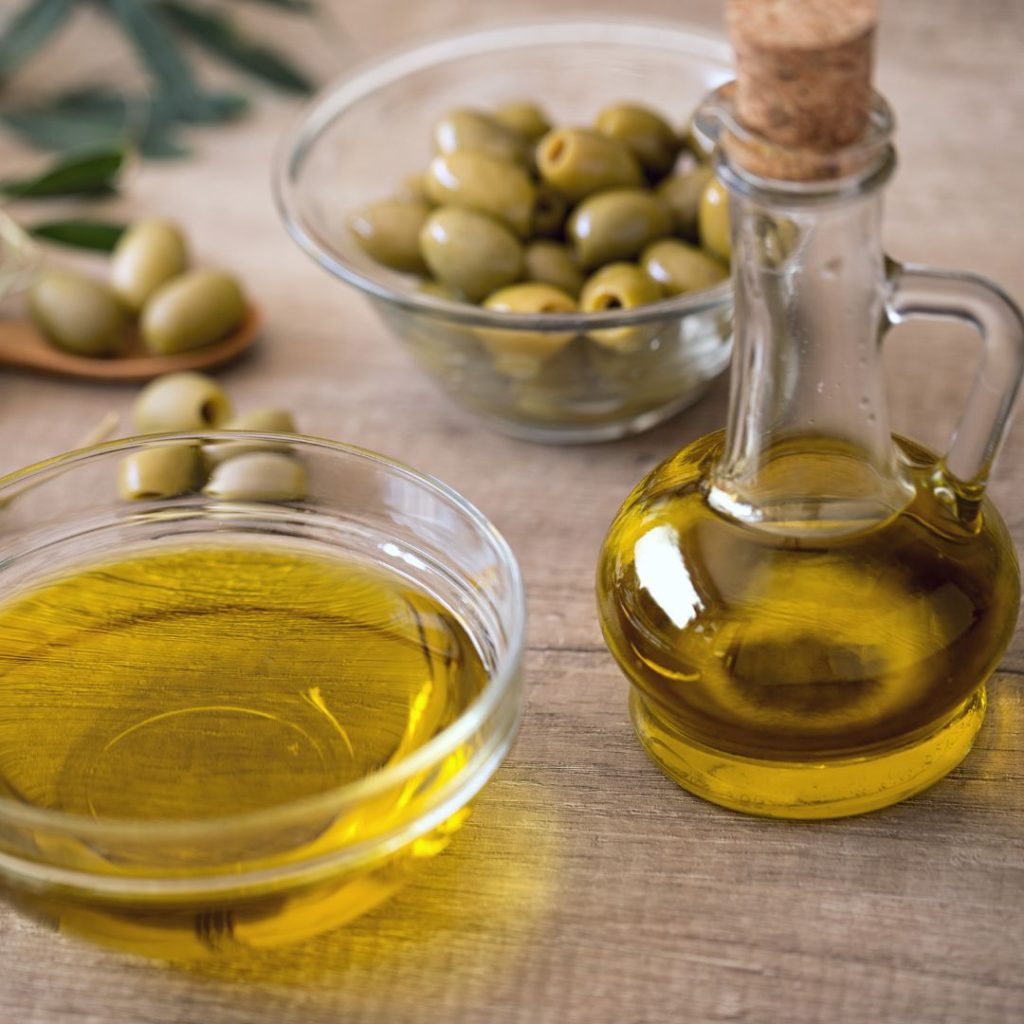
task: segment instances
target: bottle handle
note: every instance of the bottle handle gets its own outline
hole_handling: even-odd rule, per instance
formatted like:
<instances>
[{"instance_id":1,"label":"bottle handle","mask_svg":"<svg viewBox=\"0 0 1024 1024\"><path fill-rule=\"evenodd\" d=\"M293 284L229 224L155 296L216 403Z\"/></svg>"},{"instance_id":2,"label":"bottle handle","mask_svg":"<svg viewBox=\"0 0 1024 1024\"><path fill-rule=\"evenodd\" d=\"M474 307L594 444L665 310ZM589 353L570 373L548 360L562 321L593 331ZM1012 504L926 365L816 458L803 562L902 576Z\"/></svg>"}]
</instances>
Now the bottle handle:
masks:
<instances>
[{"instance_id":1,"label":"bottle handle","mask_svg":"<svg viewBox=\"0 0 1024 1024\"><path fill-rule=\"evenodd\" d=\"M998 285L976 275L887 260L887 265L888 291L885 309L891 327L912 319L946 319L965 323L974 328L983 339L983 350L969 397L942 464L954 480L975 497L981 497L995 457L1001 446L1024 373L1024 313Z\"/></svg>"}]
</instances>

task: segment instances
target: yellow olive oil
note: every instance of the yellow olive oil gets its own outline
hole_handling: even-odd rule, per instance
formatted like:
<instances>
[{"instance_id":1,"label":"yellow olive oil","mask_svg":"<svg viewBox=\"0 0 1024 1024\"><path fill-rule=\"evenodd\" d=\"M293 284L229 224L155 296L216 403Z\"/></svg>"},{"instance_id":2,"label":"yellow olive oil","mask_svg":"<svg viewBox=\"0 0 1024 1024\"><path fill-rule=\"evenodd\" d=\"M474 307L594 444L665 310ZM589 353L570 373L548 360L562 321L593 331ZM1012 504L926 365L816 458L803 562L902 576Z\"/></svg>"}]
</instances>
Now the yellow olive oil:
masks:
<instances>
[{"instance_id":1,"label":"yellow olive oil","mask_svg":"<svg viewBox=\"0 0 1024 1024\"><path fill-rule=\"evenodd\" d=\"M386 831L412 799L423 799L457 769L455 762L399 789L311 820L288 818L286 807L373 776L417 750L460 716L478 695L487 679L487 665L459 619L435 598L395 573L299 548L222 545L157 549L83 567L9 598L0 607L0 796L30 807L65 812L103 824L148 823L210 822L250 812L282 812L281 825L268 813L265 826L224 840L223 860L267 869L320 856ZM303 884L302 891L214 900L93 901L82 894L28 898L36 910L68 929L127 948L169 957L201 955L230 944L271 945L322 930L325 922L353 917L396 887L395 861ZM58 853L62 861L100 874L149 873L154 851L68 838ZM221 859L202 842L161 849L157 874L187 878ZM415 855L428 855L445 845L442 835L420 839Z\"/></svg>"},{"instance_id":2,"label":"yellow olive oil","mask_svg":"<svg viewBox=\"0 0 1024 1024\"><path fill-rule=\"evenodd\" d=\"M1016 556L1004 524L988 501L965 514L936 474L934 460L917 447L901 441L912 498L890 516L788 530L749 525L719 513L708 500L709 483L722 449L721 433L697 441L655 470L623 506L606 543L597 583L605 637L632 684L631 709L640 738L656 762L683 787L725 806L770 816L815 818L853 814L883 806L923 789L948 772L967 752L984 715L984 685L1013 635L1020 595ZM831 481L819 478L842 460L807 452L803 465L818 476L804 490L828 495Z\"/></svg>"}]
</instances>

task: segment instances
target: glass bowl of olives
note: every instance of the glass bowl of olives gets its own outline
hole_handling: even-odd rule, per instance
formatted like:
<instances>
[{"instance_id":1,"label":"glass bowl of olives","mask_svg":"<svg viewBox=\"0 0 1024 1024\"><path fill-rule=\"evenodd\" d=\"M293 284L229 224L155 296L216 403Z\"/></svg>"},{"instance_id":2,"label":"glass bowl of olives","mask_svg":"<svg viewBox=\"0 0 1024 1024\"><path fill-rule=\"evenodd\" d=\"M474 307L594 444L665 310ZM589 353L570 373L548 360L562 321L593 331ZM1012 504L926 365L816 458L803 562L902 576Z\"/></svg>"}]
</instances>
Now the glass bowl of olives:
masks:
<instances>
[{"instance_id":1,"label":"glass bowl of olives","mask_svg":"<svg viewBox=\"0 0 1024 1024\"><path fill-rule=\"evenodd\" d=\"M728 362L731 340L728 209L689 117L704 93L731 77L726 44L673 26L588 21L503 28L445 39L355 70L316 98L282 148L274 178L278 203L290 235L328 272L362 291L416 360L458 404L482 414L497 428L529 440L557 443L611 440L647 429L695 402Z\"/></svg>"}]
</instances>

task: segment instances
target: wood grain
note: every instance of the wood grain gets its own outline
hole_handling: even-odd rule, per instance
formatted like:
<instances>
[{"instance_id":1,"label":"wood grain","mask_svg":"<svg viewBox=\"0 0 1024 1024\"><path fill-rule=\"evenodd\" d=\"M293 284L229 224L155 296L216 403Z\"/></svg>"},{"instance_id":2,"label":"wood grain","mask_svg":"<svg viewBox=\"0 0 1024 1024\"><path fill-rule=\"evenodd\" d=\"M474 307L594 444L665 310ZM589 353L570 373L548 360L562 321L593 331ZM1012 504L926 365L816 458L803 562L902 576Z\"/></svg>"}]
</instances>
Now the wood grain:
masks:
<instances>
[{"instance_id":1,"label":"wood grain","mask_svg":"<svg viewBox=\"0 0 1024 1024\"><path fill-rule=\"evenodd\" d=\"M798 825L749 820L693 800L659 775L635 743L626 714L624 682L602 644L593 609L592 577L598 545L614 509L641 475L681 443L723 422L725 383L687 415L633 441L587 449L542 448L500 437L447 402L409 363L360 299L315 268L285 237L272 206L267 179L276 141L295 109L269 98L256 118L214 136L196 134L197 158L186 164L146 165L111 215L172 215L184 221L202 259L238 269L268 315L264 343L222 376L240 407L289 404L306 430L387 452L443 478L483 508L507 535L522 561L531 605L527 711L521 738L467 827L432 869L387 904L347 929L295 949L230 966L178 972L71 943L0 909L0 1023L5 1024L478 1024L867 1024L1018 1024L1024 1015L1024 649L1019 632L991 691L992 708L978 746L964 765L931 791L889 811L841 823ZM892 255L977 270L1024 298L1024 77L1024 7L1012 0L900 0L882 13L880 83L900 115L901 173L889 193L887 236ZM135 388L75 383L0 370L0 469L10 469L66 447L111 408L126 412ZM901 327L887 345L897 428L941 447L953 428L977 347L965 331ZM621 0L383 0L361 5L337 1L331 8L357 47L375 50L423 33L534 13L621 11ZM86 18L17 85L24 92L42 91L80 62L98 63L99 22ZM1024 539L1024 454L1019 427L1010 437L992 488L1018 539ZM629 11L717 26L722 9L712 0L636 0ZM25 156L4 138L0 164L13 166ZM312 47L308 34L294 28L296 48ZM267 17L283 40L291 26Z\"/></svg>"}]
</instances>

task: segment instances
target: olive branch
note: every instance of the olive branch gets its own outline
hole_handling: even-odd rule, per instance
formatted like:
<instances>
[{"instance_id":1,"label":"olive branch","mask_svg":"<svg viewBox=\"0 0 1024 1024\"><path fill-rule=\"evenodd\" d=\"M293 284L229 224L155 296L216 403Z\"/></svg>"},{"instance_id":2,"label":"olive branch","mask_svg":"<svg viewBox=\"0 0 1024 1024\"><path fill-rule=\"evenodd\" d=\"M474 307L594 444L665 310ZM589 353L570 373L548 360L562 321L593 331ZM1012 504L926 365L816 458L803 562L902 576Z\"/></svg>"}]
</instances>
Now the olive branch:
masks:
<instances>
[{"instance_id":1,"label":"olive branch","mask_svg":"<svg viewBox=\"0 0 1024 1024\"><path fill-rule=\"evenodd\" d=\"M56 37L77 10L88 6L103 12L114 29L124 34L152 82L149 95L133 96L108 87L94 85L66 92L43 103L14 109L0 107L0 120L30 143L43 149L62 150L131 142L144 157L161 158L183 156L188 152L179 135L183 125L216 124L238 119L250 109L247 96L235 91L210 89L201 82L189 58L188 44L198 46L211 56L286 93L305 94L312 90L314 82L284 55L248 36L226 10L191 0L28 0L7 22L0 35L0 92L18 69ZM234 0L245 3L259 3L299 15L310 15L316 10L313 0Z\"/></svg>"},{"instance_id":2,"label":"olive branch","mask_svg":"<svg viewBox=\"0 0 1024 1024\"><path fill-rule=\"evenodd\" d=\"M0 122L34 147L62 154L40 174L28 178L0 179L0 196L9 200L107 196L116 193L123 170L134 152L153 159L181 157L189 152L180 135L184 126L217 124L238 119L249 110L249 99L238 91L212 90L202 83L190 61L188 46L198 46L215 58L286 93L304 95L313 90L314 81L284 55L248 36L225 10L187 0L29 0L0 27L0 102L7 83L28 60L42 52L68 24L76 11L88 6L103 12L112 27L126 37L153 84L149 93L134 95L96 83L64 92L41 102L18 107L0 103ZM39 221L26 229L44 240L89 249L110 251L125 228L122 224L79 218ZM238 3L259 3L301 16L317 13L313 0L234 0Z\"/></svg>"}]
</instances>

